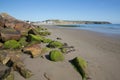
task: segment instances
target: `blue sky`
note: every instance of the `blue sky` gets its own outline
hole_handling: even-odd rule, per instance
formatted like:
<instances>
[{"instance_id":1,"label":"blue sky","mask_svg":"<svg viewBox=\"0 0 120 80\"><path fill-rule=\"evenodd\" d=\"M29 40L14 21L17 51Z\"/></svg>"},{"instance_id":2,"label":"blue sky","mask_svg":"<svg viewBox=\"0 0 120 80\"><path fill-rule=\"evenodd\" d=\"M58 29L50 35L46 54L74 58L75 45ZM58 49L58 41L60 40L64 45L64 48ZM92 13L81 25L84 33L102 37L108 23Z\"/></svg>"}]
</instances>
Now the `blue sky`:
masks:
<instances>
[{"instance_id":1,"label":"blue sky","mask_svg":"<svg viewBox=\"0 0 120 80\"><path fill-rule=\"evenodd\" d=\"M71 20L81 20L98 21L108 21L114 23L120 23L120 0L0 0L0 12L6 12L15 17L22 20L40 21L48 19L54 19Z\"/></svg>"}]
</instances>

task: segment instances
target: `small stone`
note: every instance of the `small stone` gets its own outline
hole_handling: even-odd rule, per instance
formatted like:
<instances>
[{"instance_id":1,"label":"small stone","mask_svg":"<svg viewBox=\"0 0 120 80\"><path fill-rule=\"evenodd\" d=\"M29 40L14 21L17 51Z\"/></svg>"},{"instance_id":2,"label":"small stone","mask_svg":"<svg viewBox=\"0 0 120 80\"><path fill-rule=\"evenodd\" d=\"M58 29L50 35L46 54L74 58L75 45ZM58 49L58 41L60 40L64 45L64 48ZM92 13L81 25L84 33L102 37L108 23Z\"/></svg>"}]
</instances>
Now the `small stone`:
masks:
<instances>
[{"instance_id":1,"label":"small stone","mask_svg":"<svg viewBox=\"0 0 120 80\"><path fill-rule=\"evenodd\" d=\"M62 40L62 38L57 37L56 39L58 40Z\"/></svg>"}]
</instances>

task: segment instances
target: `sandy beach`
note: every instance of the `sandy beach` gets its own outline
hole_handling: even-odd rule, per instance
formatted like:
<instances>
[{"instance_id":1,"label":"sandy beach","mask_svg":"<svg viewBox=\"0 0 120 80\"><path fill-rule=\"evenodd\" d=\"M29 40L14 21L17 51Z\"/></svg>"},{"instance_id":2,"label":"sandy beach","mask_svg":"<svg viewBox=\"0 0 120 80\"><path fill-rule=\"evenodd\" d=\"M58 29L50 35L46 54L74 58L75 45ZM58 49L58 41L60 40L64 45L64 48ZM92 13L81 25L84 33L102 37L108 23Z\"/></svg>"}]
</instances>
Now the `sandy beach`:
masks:
<instances>
[{"instance_id":1,"label":"sandy beach","mask_svg":"<svg viewBox=\"0 0 120 80\"><path fill-rule=\"evenodd\" d=\"M47 57L48 53L44 54L44 58L40 58L40 57L32 59L28 55L24 54L23 56L24 58L24 62L26 65L26 67L32 71L34 75L30 78L26 80L82 80L82 78L80 74L76 71L69 61L77 56L81 56L82 57L88 62L89 74L91 78L91 80L120 80L120 76L119 78L120 72L120 35L115 36L111 35L107 35L102 33L100 33L84 30L79 30L63 28L57 28L50 26L46 26L51 33L53 34L48 37L54 40L58 37L62 38L63 39L59 41L67 43L71 46L74 46L76 50L75 51L64 55L65 56L65 60L62 62L53 62L47 59ZM25 80L24 78L19 75L21 74L16 73L15 76L15 80Z\"/></svg>"}]
</instances>

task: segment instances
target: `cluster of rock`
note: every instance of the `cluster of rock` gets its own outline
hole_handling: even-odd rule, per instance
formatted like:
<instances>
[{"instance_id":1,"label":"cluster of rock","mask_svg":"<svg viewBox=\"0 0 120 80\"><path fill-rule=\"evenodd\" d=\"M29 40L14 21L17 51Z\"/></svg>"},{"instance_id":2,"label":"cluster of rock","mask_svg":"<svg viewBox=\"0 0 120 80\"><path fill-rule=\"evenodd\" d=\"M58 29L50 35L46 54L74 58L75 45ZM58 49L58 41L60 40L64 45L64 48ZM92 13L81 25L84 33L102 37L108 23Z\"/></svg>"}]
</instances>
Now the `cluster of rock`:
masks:
<instances>
[{"instance_id":1,"label":"cluster of rock","mask_svg":"<svg viewBox=\"0 0 120 80\"><path fill-rule=\"evenodd\" d=\"M16 71L22 76L25 78L30 78L33 74L30 70L26 68L24 63L22 59L22 54L27 54L31 55L32 58L35 58L43 55L43 53L45 53L49 51L49 58L51 61L55 61L55 62L59 61L63 61L64 59L64 54L62 53L70 53L71 51L75 51L74 47L72 46L68 46L68 44L66 43L62 43L58 41L57 41L58 40L61 40L61 38L55 38L58 39L55 41L54 40L44 37L51 34L47 29L32 25L32 24L27 23L23 21L18 20L11 16L5 13L1 13L0 16L0 80L14 80L14 71ZM72 60L72 62L78 70L82 76L84 80L87 80L88 76L86 71L87 63L87 62L82 59L83 58L77 57L76 58ZM42 43L46 43L44 45L40 44Z\"/></svg>"},{"instance_id":2,"label":"cluster of rock","mask_svg":"<svg viewBox=\"0 0 120 80\"><path fill-rule=\"evenodd\" d=\"M63 43L62 43L58 41L54 41L50 39L45 37L46 36L51 34L51 33L47 31L48 30L25 22L23 21L18 20L11 16L5 13L1 13L0 16L0 80L14 80L14 71L16 71L20 73L24 78L28 78L32 76L33 74L30 70L26 69L25 65L22 60L22 54L26 53L31 55L32 58L35 58L39 56L42 56L43 53L45 53L50 50L50 48L57 48L62 50L63 45L64 47ZM60 61L64 60L64 57L61 51L53 50L51 49L50 54L50 60L55 61ZM46 44L44 48L41 47L41 43L45 43ZM64 52L66 51L64 50L63 50Z\"/></svg>"},{"instance_id":3,"label":"cluster of rock","mask_svg":"<svg viewBox=\"0 0 120 80\"><path fill-rule=\"evenodd\" d=\"M37 57L39 52L40 55L41 51L41 47L37 45L32 45L32 47L26 47L24 48L24 46L28 44L28 42L26 40L26 35L27 35L29 30L34 29L34 25L32 25L23 21L18 20L11 16L6 13L1 13L0 16L0 80L14 80L14 73L13 75L14 71L15 71L19 72L24 78L28 78L32 76L33 75L31 71L25 68L25 64L23 62L21 58L22 53L23 55L22 49L23 47L26 52L27 51L32 51L32 53L33 57Z\"/></svg>"}]
</instances>

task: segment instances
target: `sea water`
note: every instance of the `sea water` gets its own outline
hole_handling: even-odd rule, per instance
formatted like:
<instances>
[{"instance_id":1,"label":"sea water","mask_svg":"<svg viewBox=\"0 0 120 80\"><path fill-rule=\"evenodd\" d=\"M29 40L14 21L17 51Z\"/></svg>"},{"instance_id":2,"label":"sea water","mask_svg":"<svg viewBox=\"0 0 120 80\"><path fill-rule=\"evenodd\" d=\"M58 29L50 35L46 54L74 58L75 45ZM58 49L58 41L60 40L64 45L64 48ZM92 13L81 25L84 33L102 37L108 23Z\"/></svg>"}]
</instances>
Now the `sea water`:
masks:
<instances>
[{"instance_id":1,"label":"sea water","mask_svg":"<svg viewBox=\"0 0 120 80\"><path fill-rule=\"evenodd\" d=\"M112 34L119 34L120 36L120 24L76 24L78 25L74 25L76 26L71 28L76 29L80 29L89 30L97 32L105 33Z\"/></svg>"}]
</instances>

